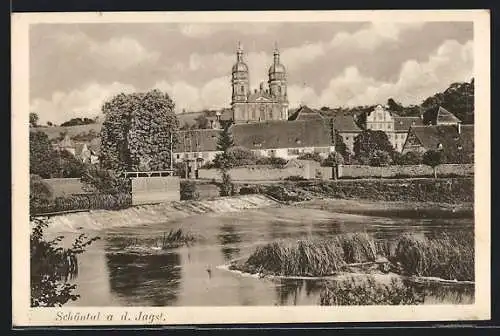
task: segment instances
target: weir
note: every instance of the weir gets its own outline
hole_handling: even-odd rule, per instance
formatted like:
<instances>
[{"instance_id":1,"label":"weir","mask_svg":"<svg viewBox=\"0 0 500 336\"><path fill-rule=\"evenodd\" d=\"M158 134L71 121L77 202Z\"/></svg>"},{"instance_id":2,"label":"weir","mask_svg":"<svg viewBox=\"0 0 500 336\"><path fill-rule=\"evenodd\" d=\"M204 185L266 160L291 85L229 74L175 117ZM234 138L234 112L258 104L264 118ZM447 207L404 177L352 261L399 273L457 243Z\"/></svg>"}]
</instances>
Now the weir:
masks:
<instances>
[{"instance_id":1,"label":"weir","mask_svg":"<svg viewBox=\"0 0 500 336\"><path fill-rule=\"evenodd\" d=\"M237 211L248 209L255 209L267 207L278 206L279 203L263 195L245 195L243 196L231 197L212 200L196 201L176 201L167 203L136 206L120 210L94 210L86 212L73 213L51 217L49 219L49 230L56 232L74 232L82 230L97 230L106 229L114 227L124 227L165 222L183 218L190 216L211 213L221 213Z\"/></svg>"}]
</instances>

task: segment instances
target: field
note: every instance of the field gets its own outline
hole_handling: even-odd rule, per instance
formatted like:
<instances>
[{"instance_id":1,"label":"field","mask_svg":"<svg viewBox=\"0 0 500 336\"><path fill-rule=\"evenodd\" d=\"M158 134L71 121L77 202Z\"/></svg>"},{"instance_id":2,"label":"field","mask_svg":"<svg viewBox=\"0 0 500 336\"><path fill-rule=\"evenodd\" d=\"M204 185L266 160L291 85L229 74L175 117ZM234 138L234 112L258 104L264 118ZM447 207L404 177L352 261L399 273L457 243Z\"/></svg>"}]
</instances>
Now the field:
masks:
<instances>
[{"instance_id":1,"label":"field","mask_svg":"<svg viewBox=\"0 0 500 336\"><path fill-rule=\"evenodd\" d=\"M77 135L83 133L87 133L92 130L98 134L102 127L102 123L97 123L93 124L75 126L61 127L63 126L46 127L46 126L34 128L30 128L30 132L36 130L42 131L48 135L49 139L53 139L59 137L61 133L67 132L71 139L72 138ZM202 114L202 112L193 112L191 113L177 114L180 126L185 125L183 123L194 124L194 119Z\"/></svg>"}]
</instances>

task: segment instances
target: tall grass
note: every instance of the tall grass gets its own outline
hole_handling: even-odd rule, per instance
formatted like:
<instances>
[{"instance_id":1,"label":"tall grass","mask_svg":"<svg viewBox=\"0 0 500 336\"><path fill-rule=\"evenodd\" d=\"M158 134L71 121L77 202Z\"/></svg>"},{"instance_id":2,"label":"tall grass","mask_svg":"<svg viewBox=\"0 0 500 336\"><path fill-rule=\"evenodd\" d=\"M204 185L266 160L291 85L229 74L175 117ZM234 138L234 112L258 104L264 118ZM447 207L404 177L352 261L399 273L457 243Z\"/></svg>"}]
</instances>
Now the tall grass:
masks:
<instances>
[{"instance_id":1,"label":"tall grass","mask_svg":"<svg viewBox=\"0 0 500 336\"><path fill-rule=\"evenodd\" d=\"M345 269L345 266L374 262L379 257L385 257L392 265L391 269L402 275L438 277L444 279L474 281L474 243L473 234L462 231L455 235L447 234L432 238L428 238L414 234L406 234L391 240L377 240L365 233L357 233L341 234L329 239L315 239L292 241L276 241L258 248L249 257L245 262L233 265L233 267L251 273L259 273L283 276L322 276L331 275Z\"/></svg>"},{"instance_id":2,"label":"tall grass","mask_svg":"<svg viewBox=\"0 0 500 336\"><path fill-rule=\"evenodd\" d=\"M352 277L344 280L328 282L320 293L320 305L324 306L351 305L411 305L422 304L424 301L424 294L400 279L392 278L390 283L386 284L378 282L371 276L362 280Z\"/></svg>"},{"instance_id":3,"label":"tall grass","mask_svg":"<svg viewBox=\"0 0 500 336\"><path fill-rule=\"evenodd\" d=\"M392 262L400 265L404 273L410 275L439 277L444 279L474 281L474 236L472 232L462 231L454 235L444 234L431 239L421 236L406 234L399 238L392 253L388 257Z\"/></svg>"},{"instance_id":4,"label":"tall grass","mask_svg":"<svg viewBox=\"0 0 500 336\"><path fill-rule=\"evenodd\" d=\"M243 266L247 270L255 272L262 272L276 275L291 276L320 276L331 275L339 271L348 263L374 261L376 257L374 242L365 233L356 233L352 234L340 235L331 239L325 240L299 240L295 242L277 241L258 248L247 260Z\"/></svg>"},{"instance_id":5,"label":"tall grass","mask_svg":"<svg viewBox=\"0 0 500 336\"><path fill-rule=\"evenodd\" d=\"M181 227L178 229L172 229L167 232L164 232L160 237L136 238L131 238L125 239L122 237L117 237L112 240L122 249L134 249L153 248L151 247L159 248L163 250L179 247L185 245L189 245L197 239L192 233L184 231Z\"/></svg>"}]
</instances>

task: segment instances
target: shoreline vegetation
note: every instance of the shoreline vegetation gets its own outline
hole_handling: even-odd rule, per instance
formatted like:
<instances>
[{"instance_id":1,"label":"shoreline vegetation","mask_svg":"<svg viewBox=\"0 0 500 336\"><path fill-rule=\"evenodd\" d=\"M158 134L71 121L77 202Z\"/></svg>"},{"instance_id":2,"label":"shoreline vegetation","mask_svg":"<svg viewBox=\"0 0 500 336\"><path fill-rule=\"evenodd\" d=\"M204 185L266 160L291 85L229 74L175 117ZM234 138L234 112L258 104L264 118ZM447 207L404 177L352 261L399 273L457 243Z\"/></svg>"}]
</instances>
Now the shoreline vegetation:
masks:
<instances>
[{"instance_id":1,"label":"shoreline vegetation","mask_svg":"<svg viewBox=\"0 0 500 336\"><path fill-rule=\"evenodd\" d=\"M372 275L381 274L394 274L406 277L419 277L429 280L433 279L445 282L474 282L474 236L472 232L463 231L455 234L442 234L432 237L426 237L421 234L404 234L398 237L390 239L376 239L366 233L352 233L340 234L330 239L309 239L293 241L277 241L258 247L248 258L234 261L229 265L229 269L261 276L270 276L329 277L349 273Z\"/></svg>"}]
</instances>

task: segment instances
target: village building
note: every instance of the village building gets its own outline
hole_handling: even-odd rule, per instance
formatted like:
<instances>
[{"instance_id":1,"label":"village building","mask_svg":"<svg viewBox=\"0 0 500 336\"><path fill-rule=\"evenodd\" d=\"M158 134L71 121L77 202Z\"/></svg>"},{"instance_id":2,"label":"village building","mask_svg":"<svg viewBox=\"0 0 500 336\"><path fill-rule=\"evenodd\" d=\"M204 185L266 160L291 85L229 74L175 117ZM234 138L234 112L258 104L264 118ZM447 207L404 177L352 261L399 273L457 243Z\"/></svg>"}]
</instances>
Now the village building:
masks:
<instances>
[{"instance_id":1,"label":"village building","mask_svg":"<svg viewBox=\"0 0 500 336\"><path fill-rule=\"evenodd\" d=\"M281 121L271 121L258 123L238 124L232 124L228 129L232 136L234 144L252 150L255 154L265 157L278 157L286 159L296 158L302 154L309 153L316 153L325 158L335 149L332 124L331 119L323 118L317 120ZM197 167L213 160L218 152L217 145L219 134L223 131L219 129L197 129L177 132L178 143L174 152L174 162L188 161L197 163Z\"/></svg>"},{"instance_id":2,"label":"village building","mask_svg":"<svg viewBox=\"0 0 500 336\"><path fill-rule=\"evenodd\" d=\"M365 129L376 131L382 131L386 133L389 141L396 152L401 152L407 137L408 132L411 126L423 125L422 117L403 117L399 116L380 105L377 105L371 112L367 114L365 124Z\"/></svg>"},{"instance_id":3,"label":"village building","mask_svg":"<svg viewBox=\"0 0 500 336\"><path fill-rule=\"evenodd\" d=\"M423 153L429 150L438 150L442 152L443 162L450 163L472 163L474 159L474 125L461 125L461 122L454 125L441 125L419 126L412 126L408 132L408 136L403 148L403 154L413 151Z\"/></svg>"},{"instance_id":4,"label":"village building","mask_svg":"<svg viewBox=\"0 0 500 336\"><path fill-rule=\"evenodd\" d=\"M70 153L84 163L97 164L99 161L98 157L99 155L100 139L98 138L93 139L90 143L82 142L77 142L71 139L67 133L60 142L54 144L53 147L56 150L64 150Z\"/></svg>"}]
</instances>

